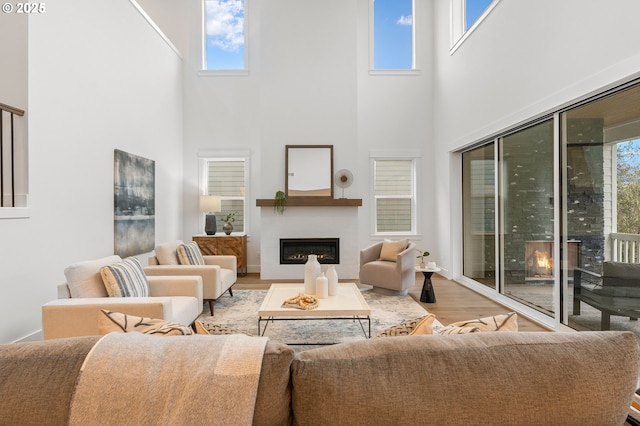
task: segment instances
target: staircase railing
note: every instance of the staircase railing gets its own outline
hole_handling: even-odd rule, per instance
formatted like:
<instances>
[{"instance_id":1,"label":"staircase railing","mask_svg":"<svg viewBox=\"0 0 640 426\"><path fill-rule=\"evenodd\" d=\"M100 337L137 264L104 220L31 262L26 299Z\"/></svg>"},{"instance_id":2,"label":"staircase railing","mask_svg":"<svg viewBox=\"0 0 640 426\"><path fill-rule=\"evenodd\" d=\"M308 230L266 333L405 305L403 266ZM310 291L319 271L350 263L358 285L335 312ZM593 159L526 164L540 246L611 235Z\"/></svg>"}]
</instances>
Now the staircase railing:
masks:
<instances>
[{"instance_id":1,"label":"staircase railing","mask_svg":"<svg viewBox=\"0 0 640 426\"><path fill-rule=\"evenodd\" d=\"M14 116L24 116L24 110L1 103L0 104L0 207L15 207L15 149L14 126ZM5 186L10 186L11 190L11 205L5 205ZM10 144L10 161L5 160L5 138L9 140ZM8 131L8 137L5 137L4 123L6 114L9 114L9 121L10 125ZM6 167L6 163L10 163L10 167ZM5 183L5 179L9 180L8 184Z\"/></svg>"}]
</instances>

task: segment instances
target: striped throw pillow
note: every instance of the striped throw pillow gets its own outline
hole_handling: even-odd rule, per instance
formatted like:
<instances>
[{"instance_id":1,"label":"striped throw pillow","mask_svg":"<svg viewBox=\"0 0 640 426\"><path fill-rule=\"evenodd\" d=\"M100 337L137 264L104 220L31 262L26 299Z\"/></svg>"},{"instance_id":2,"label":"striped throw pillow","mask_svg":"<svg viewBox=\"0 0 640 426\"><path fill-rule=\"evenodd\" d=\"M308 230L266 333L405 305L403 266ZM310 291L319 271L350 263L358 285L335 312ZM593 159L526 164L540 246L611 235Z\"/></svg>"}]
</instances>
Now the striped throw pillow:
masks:
<instances>
[{"instance_id":1,"label":"striped throw pillow","mask_svg":"<svg viewBox=\"0 0 640 426\"><path fill-rule=\"evenodd\" d=\"M100 272L108 294L111 297L145 297L149 296L149 283L140 263L136 258L130 257L120 262L100 268Z\"/></svg>"},{"instance_id":2,"label":"striped throw pillow","mask_svg":"<svg viewBox=\"0 0 640 426\"><path fill-rule=\"evenodd\" d=\"M196 242L189 242L178 246L177 250L178 260L181 265L205 265L204 259Z\"/></svg>"}]
</instances>

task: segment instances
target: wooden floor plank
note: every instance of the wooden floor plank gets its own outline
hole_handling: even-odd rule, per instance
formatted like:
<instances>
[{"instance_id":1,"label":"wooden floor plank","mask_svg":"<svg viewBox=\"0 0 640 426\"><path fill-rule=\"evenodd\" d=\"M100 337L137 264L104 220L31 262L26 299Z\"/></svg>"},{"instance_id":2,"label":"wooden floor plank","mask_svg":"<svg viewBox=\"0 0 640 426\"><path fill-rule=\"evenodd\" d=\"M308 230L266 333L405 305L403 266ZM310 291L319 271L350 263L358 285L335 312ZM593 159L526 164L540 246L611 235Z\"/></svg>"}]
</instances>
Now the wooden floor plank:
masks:
<instances>
[{"instance_id":1,"label":"wooden floor plank","mask_svg":"<svg viewBox=\"0 0 640 426\"><path fill-rule=\"evenodd\" d=\"M454 281L446 279L434 273L432 280L436 297L436 303L426 303L418 302L429 312L434 314L444 326L453 322L486 317L510 312L510 309L480 294L473 291ZM268 289L271 283L276 280L261 280L259 274L251 273L239 278L233 289ZM520 315L518 321L519 331L549 331L548 329L531 320ZM423 282L423 275L419 272L416 276L416 285L408 291L415 300L419 300ZM279 282L301 282L302 280L277 280ZM357 280L347 280L351 282L355 282L359 284Z\"/></svg>"}]
</instances>

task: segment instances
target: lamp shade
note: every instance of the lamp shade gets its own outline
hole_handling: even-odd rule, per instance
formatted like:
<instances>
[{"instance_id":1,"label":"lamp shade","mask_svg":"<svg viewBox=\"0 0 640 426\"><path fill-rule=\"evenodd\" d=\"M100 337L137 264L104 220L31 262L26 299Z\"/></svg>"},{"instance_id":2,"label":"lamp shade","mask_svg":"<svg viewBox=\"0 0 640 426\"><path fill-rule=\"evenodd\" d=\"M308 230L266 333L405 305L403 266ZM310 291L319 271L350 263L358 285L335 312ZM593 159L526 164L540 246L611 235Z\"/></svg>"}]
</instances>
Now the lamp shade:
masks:
<instances>
[{"instance_id":1,"label":"lamp shade","mask_svg":"<svg viewBox=\"0 0 640 426\"><path fill-rule=\"evenodd\" d=\"M200 195L200 212L221 212L221 199L219 196L205 195Z\"/></svg>"}]
</instances>

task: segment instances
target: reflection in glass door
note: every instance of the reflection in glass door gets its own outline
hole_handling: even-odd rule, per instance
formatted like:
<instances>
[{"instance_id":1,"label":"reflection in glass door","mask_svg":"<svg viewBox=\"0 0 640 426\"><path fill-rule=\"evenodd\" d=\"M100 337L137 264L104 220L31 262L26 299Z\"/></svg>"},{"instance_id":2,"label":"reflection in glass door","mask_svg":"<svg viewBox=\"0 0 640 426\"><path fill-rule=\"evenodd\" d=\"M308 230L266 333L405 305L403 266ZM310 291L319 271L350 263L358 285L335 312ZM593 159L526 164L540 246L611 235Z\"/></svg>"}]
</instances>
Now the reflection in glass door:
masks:
<instances>
[{"instance_id":1,"label":"reflection in glass door","mask_svg":"<svg viewBox=\"0 0 640 426\"><path fill-rule=\"evenodd\" d=\"M463 275L494 289L496 285L495 228L496 217L495 210L496 191L495 178L495 143L490 143L463 153L463 251Z\"/></svg>"},{"instance_id":2,"label":"reflection in glass door","mask_svg":"<svg viewBox=\"0 0 640 426\"><path fill-rule=\"evenodd\" d=\"M553 120L547 120L499 139L500 189L500 238L502 293L522 303L551 316L554 312L554 274L556 269L553 256L554 251L554 129Z\"/></svg>"}]
</instances>

